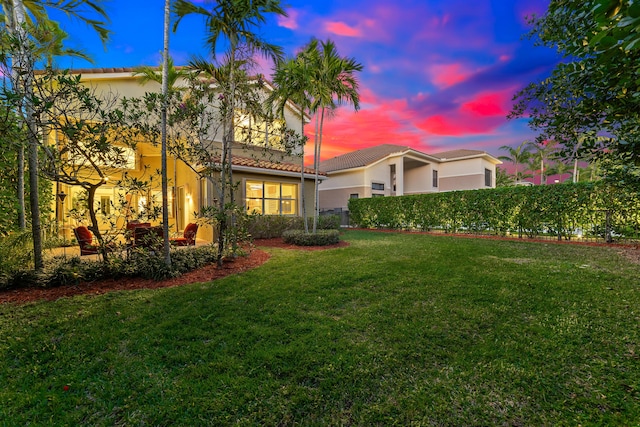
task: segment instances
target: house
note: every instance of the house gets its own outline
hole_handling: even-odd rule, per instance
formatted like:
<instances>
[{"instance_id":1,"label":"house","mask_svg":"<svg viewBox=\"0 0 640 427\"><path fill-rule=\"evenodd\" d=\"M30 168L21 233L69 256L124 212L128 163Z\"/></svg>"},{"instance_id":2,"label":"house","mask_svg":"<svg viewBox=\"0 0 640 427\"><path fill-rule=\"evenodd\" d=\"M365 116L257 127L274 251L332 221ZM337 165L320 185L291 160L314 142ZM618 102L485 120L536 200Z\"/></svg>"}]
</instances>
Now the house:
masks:
<instances>
[{"instance_id":1,"label":"house","mask_svg":"<svg viewBox=\"0 0 640 427\"><path fill-rule=\"evenodd\" d=\"M232 169L235 199L247 212L269 215L299 216L302 211L302 200L306 200L306 211L312 213L315 186L313 170L304 168L305 198L301 193L301 158L296 151L288 152L274 142L288 129L300 129L300 110L293 104L288 102L283 121L271 122L260 121L237 117L235 139L232 148ZM95 198L100 216L100 230L107 232L124 228L125 223L133 218L138 219L155 204L156 208L162 199L159 178L155 187L144 194L122 194L122 190L114 184L125 175L130 179L141 178L150 171L160 170L161 155L160 147L142 140L129 154L130 161L104 179L105 184L98 188ZM180 234L187 224L195 220L195 213L207 206L215 206L216 194L212 182L200 176L196 171L204 166L185 163L169 154L167 163L169 182L169 220L172 233ZM105 98L114 96L141 97L146 92L161 92L160 84L152 81L142 85L133 68L97 68L72 70L70 74L81 75L81 82ZM66 238L72 237L72 231L82 220L68 215L82 200L82 188L58 183L55 190L60 197L55 200L57 220L63 227ZM116 224L107 218L116 207L118 200L125 200L130 212L118 219ZM215 233L211 227L201 225L197 236L198 240L213 241ZM213 146L221 146L222 134L216 131L211 137ZM154 224L161 223L161 218L148 218ZM263 86L265 93L272 89L266 82ZM64 138L60 134L54 138ZM309 117L304 115L307 122Z\"/></svg>"},{"instance_id":2,"label":"house","mask_svg":"<svg viewBox=\"0 0 640 427\"><path fill-rule=\"evenodd\" d=\"M349 198L361 198L429 193L447 191L495 188L495 167L502 162L484 151L472 150L455 150L432 154L427 154L408 147L390 144L383 144L348 153L320 162L320 169L327 174L327 178L319 187L320 209L325 210L346 210Z\"/></svg>"}]
</instances>

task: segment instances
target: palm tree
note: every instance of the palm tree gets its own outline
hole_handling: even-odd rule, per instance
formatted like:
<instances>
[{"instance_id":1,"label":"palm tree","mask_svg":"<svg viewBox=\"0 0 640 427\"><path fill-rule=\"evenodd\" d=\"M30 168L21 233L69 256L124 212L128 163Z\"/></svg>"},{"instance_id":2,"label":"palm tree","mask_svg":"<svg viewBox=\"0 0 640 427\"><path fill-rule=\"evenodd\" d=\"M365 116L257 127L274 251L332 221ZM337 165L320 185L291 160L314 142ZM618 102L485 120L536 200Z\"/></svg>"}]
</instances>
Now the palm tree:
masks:
<instances>
[{"instance_id":1,"label":"palm tree","mask_svg":"<svg viewBox=\"0 0 640 427\"><path fill-rule=\"evenodd\" d=\"M305 189L304 139L305 111L309 110L311 103L311 96L310 63L303 50L294 58L287 59L286 61L279 61L276 65L274 74L271 81L275 85L275 89L267 100L267 105L270 106L276 105L277 110L282 117L288 101L293 101L300 109L300 135L302 139L300 146L301 166L300 181L301 179L301 195L302 213L305 230L308 234L308 220L306 212Z\"/></svg>"},{"instance_id":2,"label":"palm tree","mask_svg":"<svg viewBox=\"0 0 640 427\"><path fill-rule=\"evenodd\" d=\"M163 57L163 64L160 68L147 66L137 67L135 70L134 75L138 76L140 84L145 84L152 81L162 84L165 66L164 65L164 54ZM168 90L174 90L177 82L181 79L186 78L190 75L190 71L188 69L175 67L173 60L170 55L167 59L167 84Z\"/></svg>"},{"instance_id":3,"label":"palm tree","mask_svg":"<svg viewBox=\"0 0 640 427\"><path fill-rule=\"evenodd\" d=\"M326 110L334 110L341 104L352 104L355 110L359 110L358 82L354 72L362 71L363 65L359 63L353 58L344 58L339 56L335 44L330 40L320 43L315 39L310 42L305 51L312 64L311 78L313 102L311 108L316 114L316 131L314 145L314 161L315 183L313 233L317 233L317 225L319 213L319 190L318 186L319 176L319 167L324 119Z\"/></svg>"},{"instance_id":4,"label":"palm tree","mask_svg":"<svg viewBox=\"0 0 640 427\"><path fill-rule=\"evenodd\" d=\"M560 176L559 180L562 180L562 176L568 174L572 175L572 177L576 173L572 166L562 161L558 160L547 168L547 175L558 175ZM576 182L575 177L572 182Z\"/></svg>"},{"instance_id":5,"label":"palm tree","mask_svg":"<svg viewBox=\"0 0 640 427\"><path fill-rule=\"evenodd\" d=\"M232 145L234 138L234 117L236 105L236 96L237 74L239 67L245 62L239 60L241 48L248 54L261 54L276 61L282 58L282 48L278 46L267 42L254 32L260 25L266 23L266 15L272 13L287 16L279 0L221 0L210 10L185 0L176 0L172 9L177 17L174 27L174 31L185 16L196 14L203 16L205 20L206 32L205 40L213 59L216 59L216 50L221 39L228 42L227 58L229 88L227 94L222 94L225 98L224 102L227 106L225 117L223 117L224 127L221 158L221 175L222 193L218 200L221 213L226 211L225 188L233 182L232 171ZM218 243L218 264L222 266L222 259L227 221L223 219L219 224ZM230 190L229 195L230 204L234 203L234 192ZM232 224L234 219L232 215Z\"/></svg>"},{"instance_id":6,"label":"palm tree","mask_svg":"<svg viewBox=\"0 0 640 427\"><path fill-rule=\"evenodd\" d=\"M32 97L34 73L33 66L35 58L28 30L33 34L33 29L40 23L48 21L47 9L61 10L70 17L78 19L92 27L98 34L103 42L107 40L109 32L104 26L104 22L84 15L83 5L88 6L93 12L106 19L106 14L100 5L100 0L91 0L64 2L55 2L32 0L0 0L9 33L14 37L16 44L11 53L12 61L12 82L14 87L21 95L22 99L19 110L22 114L22 119L28 131L28 142L29 154L28 158L30 191L31 223L34 251L34 265L36 270L43 269L42 247L38 187L38 153L39 143L35 121L33 114ZM18 174L23 173L24 163L20 164L20 159ZM24 213L24 202L21 209ZM24 218L20 226L24 226Z\"/></svg>"},{"instance_id":7,"label":"palm tree","mask_svg":"<svg viewBox=\"0 0 640 427\"><path fill-rule=\"evenodd\" d=\"M557 149L556 145L554 141L543 141L542 143L530 142L529 147L534 150L531 156L530 163L531 169L534 170L537 168L536 164L540 164L540 185L546 184L545 163L549 161L550 158Z\"/></svg>"},{"instance_id":8,"label":"palm tree","mask_svg":"<svg viewBox=\"0 0 640 427\"><path fill-rule=\"evenodd\" d=\"M162 209L163 231L163 253L166 265L170 267L171 263L169 235L168 210L168 191L167 168L167 117L169 86L169 49L170 5L170 0L165 0L164 13L163 48L162 87L162 94L163 98L162 102L161 147L161 175Z\"/></svg>"},{"instance_id":9,"label":"palm tree","mask_svg":"<svg viewBox=\"0 0 640 427\"><path fill-rule=\"evenodd\" d=\"M505 145L502 146L498 149L508 152L508 155L498 156L499 160L511 163L516 167L513 176L516 182L520 182L526 178L530 177L532 175L519 171L519 166L527 163L531 156L529 149L530 141L524 141L515 148Z\"/></svg>"}]
</instances>

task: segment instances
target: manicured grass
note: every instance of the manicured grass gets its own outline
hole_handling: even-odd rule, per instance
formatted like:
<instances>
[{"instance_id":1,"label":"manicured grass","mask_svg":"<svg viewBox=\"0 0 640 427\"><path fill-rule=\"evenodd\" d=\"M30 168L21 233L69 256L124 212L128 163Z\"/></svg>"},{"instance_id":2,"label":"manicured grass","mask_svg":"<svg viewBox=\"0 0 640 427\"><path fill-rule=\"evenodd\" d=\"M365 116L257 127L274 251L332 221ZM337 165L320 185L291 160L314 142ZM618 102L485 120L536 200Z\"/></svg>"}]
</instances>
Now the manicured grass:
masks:
<instances>
[{"instance_id":1,"label":"manicured grass","mask_svg":"<svg viewBox=\"0 0 640 427\"><path fill-rule=\"evenodd\" d=\"M0 425L417 425L637 425L640 421L640 268L619 256L616 249L509 241L351 231L344 236L352 244L347 248L311 252L270 249L273 258L259 269L211 283L149 291L118 292L102 296L73 298L24 306L0 305Z\"/></svg>"}]
</instances>

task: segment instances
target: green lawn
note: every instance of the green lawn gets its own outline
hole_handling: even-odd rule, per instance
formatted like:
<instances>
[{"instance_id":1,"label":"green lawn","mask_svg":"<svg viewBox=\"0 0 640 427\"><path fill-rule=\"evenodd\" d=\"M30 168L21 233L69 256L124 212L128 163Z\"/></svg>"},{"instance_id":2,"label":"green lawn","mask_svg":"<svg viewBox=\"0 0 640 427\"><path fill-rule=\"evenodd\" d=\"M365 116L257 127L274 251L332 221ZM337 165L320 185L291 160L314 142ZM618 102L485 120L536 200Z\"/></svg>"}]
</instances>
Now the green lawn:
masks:
<instances>
[{"instance_id":1,"label":"green lawn","mask_svg":"<svg viewBox=\"0 0 640 427\"><path fill-rule=\"evenodd\" d=\"M0 425L296 425L638 425L640 421L640 267L629 263L611 248L355 231L344 234L350 247L316 252L269 249L274 256L260 268L215 282L167 289L118 292L101 296L85 296L21 306L0 304Z\"/></svg>"}]
</instances>

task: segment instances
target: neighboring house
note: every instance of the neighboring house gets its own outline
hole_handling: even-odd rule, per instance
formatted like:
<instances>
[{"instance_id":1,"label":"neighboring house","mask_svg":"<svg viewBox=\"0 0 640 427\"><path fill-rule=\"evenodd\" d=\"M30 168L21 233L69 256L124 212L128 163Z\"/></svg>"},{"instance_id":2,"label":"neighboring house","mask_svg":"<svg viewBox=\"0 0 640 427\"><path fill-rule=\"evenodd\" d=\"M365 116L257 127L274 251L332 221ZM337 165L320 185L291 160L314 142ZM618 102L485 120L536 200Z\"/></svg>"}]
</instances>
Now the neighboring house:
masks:
<instances>
[{"instance_id":1,"label":"neighboring house","mask_svg":"<svg viewBox=\"0 0 640 427\"><path fill-rule=\"evenodd\" d=\"M502 162L484 151L472 150L456 150L432 154L423 153L406 146L384 144L349 153L321 162L320 169L327 174L328 179L320 184L319 190L321 210L346 209L350 198L361 198L429 193L445 191L495 188L495 167Z\"/></svg>"},{"instance_id":2,"label":"neighboring house","mask_svg":"<svg viewBox=\"0 0 640 427\"><path fill-rule=\"evenodd\" d=\"M236 140L233 146L233 157L232 166L236 203L243 205L247 212L271 215L300 216L302 211L301 172L300 156L280 150L268 138L278 138L284 129L300 129L300 112L294 104L288 104L284 122L279 122L275 128L265 122L254 123L238 121L238 126L243 131L236 131ZM204 206L216 205L214 186L206 179L202 179L184 162L169 155L167 164L169 181L169 220L172 233L181 233L187 224L195 219L194 213ZM80 74L82 82L107 96L113 94L130 98L143 96L145 92L161 91L161 85L153 81L141 86L133 68L111 68L73 70L71 74ZM138 178L152 171L160 170L161 148L145 142L137 144L136 152L130 152L131 160L128 165L107 181L116 182L125 172L129 177ZM79 223L66 215L78 202L81 188L61 185L59 191L67 194L58 209L58 221L64 225L66 238L72 236L71 229ZM130 208L139 214L152 204L158 204L162 200L159 178L156 187L146 195L124 195ZM123 196L118 187L106 184L97 189L96 200L103 212L113 209L115 202ZM314 171L305 167L305 190L306 212L313 212L314 188ZM200 227L197 237L211 242L214 238L212 227ZM111 225L105 221L101 224L101 230L110 231ZM116 228L122 228L127 218L120 219ZM223 135L216 135L212 140L220 142ZM157 224L161 223L161 217L151 222ZM266 91L271 89L269 85L265 84ZM323 173L319 179L326 178Z\"/></svg>"}]
</instances>

